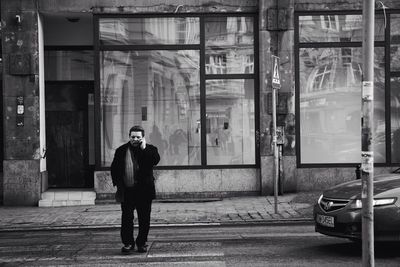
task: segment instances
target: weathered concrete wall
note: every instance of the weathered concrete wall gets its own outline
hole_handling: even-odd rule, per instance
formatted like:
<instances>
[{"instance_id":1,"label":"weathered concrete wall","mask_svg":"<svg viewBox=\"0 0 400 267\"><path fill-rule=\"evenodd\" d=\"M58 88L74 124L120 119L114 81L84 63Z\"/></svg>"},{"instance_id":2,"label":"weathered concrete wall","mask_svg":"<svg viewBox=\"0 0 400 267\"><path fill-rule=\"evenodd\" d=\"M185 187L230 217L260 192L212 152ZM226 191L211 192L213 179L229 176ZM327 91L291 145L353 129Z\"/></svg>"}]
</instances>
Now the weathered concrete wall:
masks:
<instances>
[{"instance_id":1,"label":"weathered concrete wall","mask_svg":"<svg viewBox=\"0 0 400 267\"><path fill-rule=\"evenodd\" d=\"M3 37L2 41L4 70L3 77L3 104L4 116L3 120L4 130L4 183L4 205L36 205L40 197L41 183L41 178L39 165L40 161L39 118L39 104L38 47L38 20L36 8L36 1L24 1L4 0L2 4L2 23ZM23 126L17 126L17 114L16 109L18 96L23 96L24 102ZM14 60L16 55L24 60ZM18 15L21 23L18 22Z\"/></svg>"},{"instance_id":2,"label":"weathered concrete wall","mask_svg":"<svg viewBox=\"0 0 400 267\"><path fill-rule=\"evenodd\" d=\"M363 0L339 0L335 1L317 0L296 0L294 4L295 11L313 11L313 10L317 11L338 10L342 11L345 10L362 10L363 4ZM392 9L400 8L400 2L397 0L386 0L382 1L387 8ZM376 3L376 8L378 11L382 7L379 1L375 1Z\"/></svg>"},{"instance_id":3,"label":"weathered concrete wall","mask_svg":"<svg viewBox=\"0 0 400 267\"><path fill-rule=\"evenodd\" d=\"M260 191L260 183L259 170L255 169L204 169L200 170L155 170L156 184L156 189L158 198L192 197L220 197L229 196L252 195L258 195ZM117 189L112 186L110 172L106 171L95 172L94 184L98 199L110 198L110 194L114 193Z\"/></svg>"},{"instance_id":4,"label":"weathered concrete wall","mask_svg":"<svg viewBox=\"0 0 400 267\"><path fill-rule=\"evenodd\" d=\"M259 13L260 27L259 39L260 67L260 134L261 178L262 194L267 195L273 193L273 177L274 161L272 145L272 117L270 103L267 99L271 99L272 88L271 85L272 77L271 67L272 69L271 55L280 56L281 89L277 90L277 100L284 102L287 108L282 113L278 108L277 113L277 126L283 127L285 132L284 143L282 148L284 167L284 187L290 191L297 191L292 180L296 177L290 176L286 177L286 168L292 169L297 165L290 165L297 162L294 159L296 154L295 147L295 108L294 57L294 53L293 0L284 0L280 1L260 1ZM282 28L275 30L268 29L268 9L272 9L276 7L286 11L286 16L283 20Z\"/></svg>"},{"instance_id":5,"label":"weathered concrete wall","mask_svg":"<svg viewBox=\"0 0 400 267\"><path fill-rule=\"evenodd\" d=\"M178 0L152 0L151 2L146 0L138 0L134 1L130 0L116 0L112 1L106 0L73 0L69 1L51 0L38 0L39 9L43 12L82 12L105 13L185 13L202 12L206 13L219 12L256 12L257 10L258 0L193 0Z\"/></svg>"}]
</instances>

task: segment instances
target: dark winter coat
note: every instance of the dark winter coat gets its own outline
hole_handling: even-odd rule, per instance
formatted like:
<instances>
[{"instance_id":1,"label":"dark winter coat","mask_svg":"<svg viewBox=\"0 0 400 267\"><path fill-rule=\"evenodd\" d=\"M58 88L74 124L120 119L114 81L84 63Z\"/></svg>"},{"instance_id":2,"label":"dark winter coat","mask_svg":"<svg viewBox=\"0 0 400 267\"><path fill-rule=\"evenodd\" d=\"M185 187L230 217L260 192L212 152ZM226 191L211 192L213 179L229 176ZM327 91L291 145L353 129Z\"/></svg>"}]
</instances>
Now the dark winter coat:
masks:
<instances>
[{"instance_id":1,"label":"dark winter coat","mask_svg":"<svg viewBox=\"0 0 400 267\"><path fill-rule=\"evenodd\" d=\"M139 147L133 147L133 154L136 159L138 164L138 168L135 174L135 178L138 182L135 186L135 191L138 195L134 197L141 199L153 199L156 197L153 171L153 167L161 160L157 149L158 148L150 144L146 144L146 148L143 150ZM124 201L125 186L124 182L125 164L126 153L129 146L131 146L129 142L117 148L111 166L111 173L113 185L117 187L116 199L118 203Z\"/></svg>"}]
</instances>

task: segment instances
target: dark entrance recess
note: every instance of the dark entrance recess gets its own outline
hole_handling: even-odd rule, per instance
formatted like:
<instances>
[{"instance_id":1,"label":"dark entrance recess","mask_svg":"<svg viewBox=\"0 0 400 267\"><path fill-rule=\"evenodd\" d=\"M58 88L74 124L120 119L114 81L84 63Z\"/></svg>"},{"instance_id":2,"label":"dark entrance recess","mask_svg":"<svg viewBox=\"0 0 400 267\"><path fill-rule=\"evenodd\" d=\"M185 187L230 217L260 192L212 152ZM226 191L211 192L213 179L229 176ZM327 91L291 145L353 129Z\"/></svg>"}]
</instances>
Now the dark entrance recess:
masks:
<instances>
[{"instance_id":1,"label":"dark entrance recess","mask_svg":"<svg viewBox=\"0 0 400 267\"><path fill-rule=\"evenodd\" d=\"M54 188L89 188L93 187L93 167L89 165L89 130L88 124L89 122L88 95L93 93L93 83L89 82L47 82L45 89L46 129L46 137L47 151L46 155L49 187Z\"/></svg>"}]
</instances>

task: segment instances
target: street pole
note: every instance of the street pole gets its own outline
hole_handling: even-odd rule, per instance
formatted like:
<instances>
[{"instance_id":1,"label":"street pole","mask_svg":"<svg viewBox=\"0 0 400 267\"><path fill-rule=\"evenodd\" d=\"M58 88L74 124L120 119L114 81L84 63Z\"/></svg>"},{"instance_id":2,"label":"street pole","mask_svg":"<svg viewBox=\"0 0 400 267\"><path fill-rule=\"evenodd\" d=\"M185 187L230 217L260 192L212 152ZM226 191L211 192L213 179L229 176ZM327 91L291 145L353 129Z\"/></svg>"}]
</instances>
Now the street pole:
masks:
<instances>
[{"instance_id":1,"label":"street pole","mask_svg":"<svg viewBox=\"0 0 400 267\"><path fill-rule=\"evenodd\" d=\"M277 144L277 126L276 119L277 121L276 114L276 88L273 87L272 96L272 103L273 131L272 135L274 158L274 174L273 178L274 188L274 209L276 215L278 212L278 187L279 167L278 149Z\"/></svg>"},{"instance_id":2,"label":"street pole","mask_svg":"<svg viewBox=\"0 0 400 267\"><path fill-rule=\"evenodd\" d=\"M277 139L277 113L276 109L277 97L277 90L281 88L280 75L279 64L280 66L280 57L273 55L271 56L272 62L272 122L273 126L272 133L272 138L274 162L274 171L273 180L274 186L273 184L274 190L274 204L275 214L279 213L278 212L278 190L279 168L279 159Z\"/></svg>"},{"instance_id":3,"label":"street pole","mask_svg":"<svg viewBox=\"0 0 400 267\"><path fill-rule=\"evenodd\" d=\"M375 18L374 11L374 0L363 0L363 41L362 45L363 65L362 96L362 107L361 132L362 136L361 167L362 189L361 195L362 199L362 266L375 266L374 257L374 249L373 194L374 161L373 154L373 132L372 134L374 115L373 105L374 77L374 22Z\"/></svg>"}]
</instances>

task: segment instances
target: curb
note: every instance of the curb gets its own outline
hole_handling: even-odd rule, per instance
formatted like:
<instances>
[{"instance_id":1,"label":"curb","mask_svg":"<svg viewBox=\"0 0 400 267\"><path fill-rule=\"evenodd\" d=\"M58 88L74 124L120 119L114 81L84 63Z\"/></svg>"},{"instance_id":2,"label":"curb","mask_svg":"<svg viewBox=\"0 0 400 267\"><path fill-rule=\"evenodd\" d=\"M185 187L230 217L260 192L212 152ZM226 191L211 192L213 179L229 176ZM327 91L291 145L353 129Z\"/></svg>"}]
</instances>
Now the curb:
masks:
<instances>
[{"instance_id":1,"label":"curb","mask_svg":"<svg viewBox=\"0 0 400 267\"><path fill-rule=\"evenodd\" d=\"M293 218L291 219L261 220L243 221L215 222L204 222L182 223L157 223L149 225L152 228L165 228L169 227L173 228L178 227L214 227L218 226L223 227L248 226L251 225L283 225L310 224L314 222L312 218ZM0 228L0 233L11 232L41 231L50 231L73 230L111 230L120 228L120 224L110 224L108 225L70 225L48 226L35 226Z\"/></svg>"}]
</instances>

